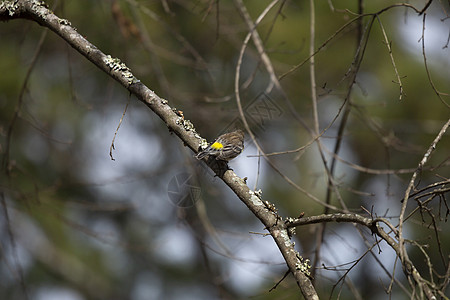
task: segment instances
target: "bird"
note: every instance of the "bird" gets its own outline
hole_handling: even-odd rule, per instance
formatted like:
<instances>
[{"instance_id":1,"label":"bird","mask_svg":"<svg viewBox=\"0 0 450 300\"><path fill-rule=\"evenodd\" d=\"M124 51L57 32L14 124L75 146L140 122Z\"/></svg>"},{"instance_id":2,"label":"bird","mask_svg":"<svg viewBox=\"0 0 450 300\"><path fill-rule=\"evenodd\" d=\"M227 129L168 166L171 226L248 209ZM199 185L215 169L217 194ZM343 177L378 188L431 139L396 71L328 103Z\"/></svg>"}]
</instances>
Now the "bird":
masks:
<instances>
[{"instance_id":1,"label":"bird","mask_svg":"<svg viewBox=\"0 0 450 300\"><path fill-rule=\"evenodd\" d=\"M215 141L210 144L203 150L198 153L195 157L199 160L203 159L205 157L215 157L216 160L227 162L233 159L239 155L243 151L244 147L244 131L240 129L220 135Z\"/></svg>"}]
</instances>

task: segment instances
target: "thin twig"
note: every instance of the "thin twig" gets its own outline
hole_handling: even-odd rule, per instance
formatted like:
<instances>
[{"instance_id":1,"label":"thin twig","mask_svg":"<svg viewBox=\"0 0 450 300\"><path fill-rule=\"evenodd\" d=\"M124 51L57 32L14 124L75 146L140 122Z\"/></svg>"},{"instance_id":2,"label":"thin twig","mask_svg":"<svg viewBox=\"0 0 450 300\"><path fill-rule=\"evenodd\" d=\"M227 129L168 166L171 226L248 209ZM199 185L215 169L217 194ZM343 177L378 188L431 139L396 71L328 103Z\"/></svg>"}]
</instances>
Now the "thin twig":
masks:
<instances>
[{"instance_id":1,"label":"thin twig","mask_svg":"<svg viewBox=\"0 0 450 300\"><path fill-rule=\"evenodd\" d=\"M450 108L450 104L445 101L442 97L442 95L447 96L449 96L450 94L446 93L441 93L443 92L438 91L431 77L431 74L428 67L427 59L425 51L425 35L426 13L424 13L423 16L422 37L421 35L422 48L422 52L424 60L424 64L428 79L429 82L433 90L436 94L443 104L447 106L447 108Z\"/></svg>"},{"instance_id":2,"label":"thin twig","mask_svg":"<svg viewBox=\"0 0 450 300\"><path fill-rule=\"evenodd\" d=\"M243 41L238 60L235 73L235 96L238 109L241 118L245 128L249 134L254 144L258 150L263 156L270 166L285 180L292 186L303 193L315 202L336 211L341 211L337 207L323 202L315 196L310 193L305 189L301 187L288 177L276 167L272 161L267 157L259 144L250 128L245 116L242 105L240 97L239 87L240 71L242 63L244 53L247 47L249 41L252 35L252 32L261 21L262 19L268 12L278 1L274 0L266 8L260 15L255 22L254 26L247 35Z\"/></svg>"},{"instance_id":3,"label":"thin twig","mask_svg":"<svg viewBox=\"0 0 450 300\"><path fill-rule=\"evenodd\" d=\"M394 59L392 51L391 42L389 42L387 35L379 17L379 15L376 15L378 22L382 31L386 46L388 50L391 61L392 64L397 78L397 82L396 82L399 86L400 91L399 96L399 100L402 100L403 94L403 85Z\"/></svg>"},{"instance_id":4,"label":"thin twig","mask_svg":"<svg viewBox=\"0 0 450 300\"><path fill-rule=\"evenodd\" d=\"M120 127L122 123L127 110L129 104L131 99L131 94L130 94L122 115L121 117L113 138L111 144L109 153L111 160L115 161L115 160L112 154L112 151L115 150L115 146L114 144L116 136Z\"/></svg>"}]
</instances>

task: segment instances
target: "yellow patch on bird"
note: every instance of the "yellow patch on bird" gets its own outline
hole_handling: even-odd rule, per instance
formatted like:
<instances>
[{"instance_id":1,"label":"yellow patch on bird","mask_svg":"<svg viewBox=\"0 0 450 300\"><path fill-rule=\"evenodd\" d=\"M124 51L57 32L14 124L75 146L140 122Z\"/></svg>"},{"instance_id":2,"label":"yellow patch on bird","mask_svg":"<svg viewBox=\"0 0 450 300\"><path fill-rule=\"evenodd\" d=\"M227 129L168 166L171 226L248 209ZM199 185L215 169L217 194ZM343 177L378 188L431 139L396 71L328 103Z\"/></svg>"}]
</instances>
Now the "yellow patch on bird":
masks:
<instances>
[{"instance_id":1,"label":"yellow patch on bird","mask_svg":"<svg viewBox=\"0 0 450 300\"><path fill-rule=\"evenodd\" d=\"M214 150L218 150L222 148L223 148L223 144L222 144L218 142L214 142L211 146L211 148L216 149Z\"/></svg>"}]
</instances>

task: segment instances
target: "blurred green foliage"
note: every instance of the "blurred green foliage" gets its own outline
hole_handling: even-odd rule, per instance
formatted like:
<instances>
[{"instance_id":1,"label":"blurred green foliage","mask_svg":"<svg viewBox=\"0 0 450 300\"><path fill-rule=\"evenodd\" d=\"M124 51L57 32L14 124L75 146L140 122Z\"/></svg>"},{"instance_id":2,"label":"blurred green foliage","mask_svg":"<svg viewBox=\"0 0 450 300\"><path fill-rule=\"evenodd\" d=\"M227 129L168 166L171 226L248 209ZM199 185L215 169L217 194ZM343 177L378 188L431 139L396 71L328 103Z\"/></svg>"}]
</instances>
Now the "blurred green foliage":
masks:
<instances>
[{"instance_id":1,"label":"blurred green foliage","mask_svg":"<svg viewBox=\"0 0 450 300\"><path fill-rule=\"evenodd\" d=\"M262 227L230 191L192 158L192 153L143 105L132 98L115 142L114 162L109 156L111 142L128 99L127 92L82 57L52 32L48 33L41 47L37 46L44 28L27 19L0 23L0 151L2 162L0 185L4 206L0 219L1 254L0 277L0 299L51 299L59 288L74 295L71 299L242 299L300 299L298 288L289 276L272 292L268 292L287 270L269 237L259 246L261 237L248 232L264 232ZM350 106L349 118L344 131L340 155L346 161L371 169L414 169L449 116L449 96L437 96L428 79L421 50L421 16L406 7L394 7L384 12L368 27L372 14L352 23L339 32L340 28L356 17L358 1L320 1L315 3L315 49L322 49L314 56L320 130L328 128L320 140L332 152L345 106ZM47 1L57 15L70 21L84 37L105 53L119 58L130 67L134 75L192 121L201 135L211 140L239 117L234 96L234 78L240 47L249 30L233 1L82 1ZM260 106L264 119L245 110L259 142L266 153L296 149L313 139L301 122L313 129L309 63L305 64L280 80L286 97L274 88L267 96L278 108L278 116L271 116ZM310 29L310 8L308 2L280 1L257 28L278 77L309 57ZM412 174L374 174L357 171L338 160L335 179L342 198L351 211L361 212L361 206L395 222L407 184ZM323 214L323 207L289 184L262 160L258 164L257 152L251 140L246 140L247 151L231 165L240 177L249 177L249 185L263 190L263 198L274 203L283 216ZM448 228L447 193L430 200L429 207L438 224L438 243L431 218L417 214L408 222L408 237L428 246L427 252L437 271L444 275L448 265L449 235L443 234ZM447 4L434 2L427 12L426 42L428 69L438 91L449 93L450 72L445 11L450 11ZM314 142L303 151L270 157L282 172L305 190L325 202L327 179L317 146ZM390 280L370 256L349 273L347 285L336 287L331 297L353 298L351 284L355 285L362 299L386 297L378 278L387 286ZM318 267L341 264L342 252L351 252L356 260L366 248L356 229L347 224L334 224L327 227L323 257ZM244 108L252 108L269 84L269 77L254 46L250 42L241 69L241 95ZM418 189L450 177L448 132L441 140L425 169L421 171ZM191 207L181 208L168 201L168 183L179 173L195 174L194 184L202 191ZM304 257L313 257L318 226L297 228L298 248ZM343 273L322 269L317 272L316 285L321 297L328 298L334 284ZM351 65L358 47L358 27L368 38L362 61L350 93ZM401 101L396 77L378 19L386 32L404 89ZM270 1L244 1L251 19L256 19ZM374 14L394 1L364 1L364 13ZM424 275L428 272L422 253L412 246L411 259ZM386 269L393 273L393 251L384 246ZM397 285L393 293L396 299L409 299ZM403 285L409 286L398 269L396 275ZM334 193L330 203L339 207L339 199ZM412 201L408 213L418 205ZM327 152L328 167L333 157ZM410 4L422 7L421 0ZM37 62L29 69L37 52ZM23 88L28 71L32 73Z\"/></svg>"}]
</instances>

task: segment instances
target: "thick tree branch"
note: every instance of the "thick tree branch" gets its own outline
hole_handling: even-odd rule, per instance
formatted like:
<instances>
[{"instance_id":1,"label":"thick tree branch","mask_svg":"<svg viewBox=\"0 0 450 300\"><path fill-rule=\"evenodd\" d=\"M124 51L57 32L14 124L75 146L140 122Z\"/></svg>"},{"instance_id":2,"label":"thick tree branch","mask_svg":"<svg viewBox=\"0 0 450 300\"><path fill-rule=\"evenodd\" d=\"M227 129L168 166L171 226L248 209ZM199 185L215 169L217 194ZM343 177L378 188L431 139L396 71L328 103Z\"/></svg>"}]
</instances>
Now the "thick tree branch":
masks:
<instances>
[{"instance_id":1,"label":"thick tree branch","mask_svg":"<svg viewBox=\"0 0 450 300\"><path fill-rule=\"evenodd\" d=\"M128 90L163 120L171 132L175 133L185 145L195 152L203 141L191 122L187 120L168 104L167 100L161 98L136 78L128 67L118 59L105 54L76 31L69 21L58 17L48 9L44 2L33 0L18 0L14 1L5 1L0 4L0 20L5 21L19 18L33 20L42 26L49 28L81 54ZM248 187L245 182L232 171L228 169L224 174L220 174L221 179L230 187L239 198L262 223L270 233L281 252L303 295L307 299L319 299L316 292L307 274L307 265L295 249L289 235L287 226L280 218L277 213L264 203L257 194Z\"/></svg>"},{"instance_id":2,"label":"thick tree branch","mask_svg":"<svg viewBox=\"0 0 450 300\"><path fill-rule=\"evenodd\" d=\"M293 219L288 219L286 223L288 227L294 227L311 224L333 222L341 222L356 223L364 226L371 230L372 234L375 234L386 242L396 253L401 260L405 275L412 278L419 290L425 294L427 299L437 299L433 294L433 291L438 291L438 288L432 283L423 278L409 258L406 252L405 242L399 239L399 230L392 225L389 221L383 218L369 218L356 214L350 213L348 214L329 214ZM380 226L380 222L389 227L389 228L396 238L393 237Z\"/></svg>"}]
</instances>

